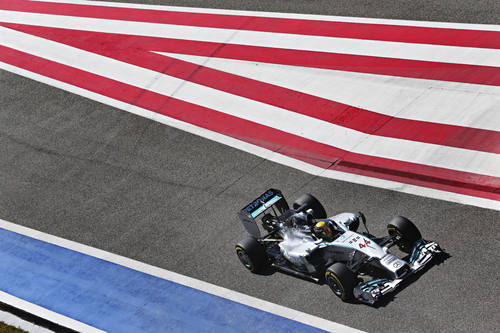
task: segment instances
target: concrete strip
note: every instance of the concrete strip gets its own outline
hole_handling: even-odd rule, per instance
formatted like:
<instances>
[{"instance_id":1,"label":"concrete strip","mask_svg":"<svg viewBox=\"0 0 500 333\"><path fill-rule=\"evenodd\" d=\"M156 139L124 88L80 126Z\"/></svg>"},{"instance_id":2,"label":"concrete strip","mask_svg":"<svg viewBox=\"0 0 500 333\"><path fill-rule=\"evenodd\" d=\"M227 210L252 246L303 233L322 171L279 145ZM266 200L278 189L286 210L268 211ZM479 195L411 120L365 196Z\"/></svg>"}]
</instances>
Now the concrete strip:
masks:
<instances>
[{"instance_id":1,"label":"concrete strip","mask_svg":"<svg viewBox=\"0 0 500 333\"><path fill-rule=\"evenodd\" d=\"M30 333L50 333L55 332L48 329L37 325L22 319L8 312L0 311L0 320L6 324L19 328Z\"/></svg>"},{"instance_id":2,"label":"concrete strip","mask_svg":"<svg viewBox=\"0 0 500 333\"><path fill-rule=\"evenodd\" d=\"M55 312L49 310L4 292L0 290L0 301L13 307L32 314L57 324L64 327L80 332L97 333L101 333L106 332L96 328L83 323ZM0 226L5 229L4 226L5 221L0 220Z\"/></svg>"}]
</instances>

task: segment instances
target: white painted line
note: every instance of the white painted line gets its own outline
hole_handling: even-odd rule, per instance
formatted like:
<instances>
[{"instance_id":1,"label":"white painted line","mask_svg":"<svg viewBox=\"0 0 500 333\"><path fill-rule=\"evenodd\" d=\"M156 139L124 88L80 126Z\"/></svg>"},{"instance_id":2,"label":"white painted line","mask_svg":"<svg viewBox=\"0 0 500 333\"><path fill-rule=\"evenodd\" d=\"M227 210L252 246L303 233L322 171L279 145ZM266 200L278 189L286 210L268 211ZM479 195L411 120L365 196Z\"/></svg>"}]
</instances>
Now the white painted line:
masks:
<instances>
[{"instance_id":1,"label":"white painted line","mask_svg":"<svg viewBox=\"0 0 500 333\"><path fill-rule=\"evenodd\" d=\"M500 211L500 202L493 200L444 191L397 182L331 170L326 170L257 146L199 127L126 103L71 85L13 66L0 62L0 68L11 72L79 95L133 114L153 120L158 122L232 147L255 155L268 160L306 172L312 175L381 188L392 190L405 193L485 208Z\"/></svg>"},{"instance_id":2,"label":"white painted line","mask_svg":"<svg viewBox=\"0 0 500 333\"><path fill-rule=\"evenodd\" d=\"M0 302L2 302L24 311L62 326L79 332L98 333L106 332L73 319L62 315L44 308L11 295L0 290ZM16 232L16 225L2 220L0 220L0 227ZM33 230L34 234L39 232Z\"/></svg>"},{"instance_id":3,"label":"white painted line","mask_svg":"<svg viewBox=\"0 0 500 333\"><path fill-rule=\"evenodd\" d=\"M500 67L500 50L482 48L395 42L332 37L299 35L293 34L214 28L189 26L91 18L0 10L0 21L10 23L31 24L35 21L37 26L54 27L60 28L135 35L221 43L300 50L393 58L402 59L475 65Z\"/></svg>"},{"instance_id":4,"label":"white painted line","mask_svg":"<svg viewBox=\"0 0 500 333\"><path fill-rule=\"evenodd\" d=\"M197 84L166 75L157 72L65 45L10 29L0 27L0 42L5 46L86 71L164 95L169 96L240 118L277 129L318 142L356 153L467 172L497 177L500 169L500 154L489 153L439 145L367 134L311 117Z\"/></svg>"},{"instance_id":5,"label":"white painted line","mask_svg":"<svg viewBox=\"0 0 500 333\"><path fill-rule=\"evenodd\" d=\"M286 18L308 20L320 20L324 21L382 24L410 26L443 28L494 31L500 31L500 25L482 24L456 23L444 22L422 21L370 18L323 15L311 14L285 13L256 11L231 10L225 9L203 8L172 6L124 3L101 1L71 0L39 0L39 1L60 3L79 4L97 6L159 10L164 11L173 11L199 13L262 17L269 17Z\"/></svg>"},{"instance_id":6,"label":"white painted line","mask_svg":"<svg viewBox=\"0 0 500 333\"><path fill-rule=\"evenodd\" d=\"M409 119L498 131L500 123L500 87L475 84L408 78L325 69L294 66L221 58L162 52L154 52L214 69L282 87L383 114Z\"/></svg>"},{"instance_id":7,"label":"white painted line","mask_svg":"<svg viewBox=\"0 0 500 333\"><path fill-rule=\"evenodd\" d=\"M30 333L53 333L53 331L43 327L37 325L22 319L8 312L0 311L0 320L6 324L19 328Z\"/></svg>"},{"instance_id":8,"label":"white painted line","mask_svg":"<svg viewBox=\"0 0 500 333\"><path fill-rule=\"evenodd\" d=\"M283 317L331 332L361 332L359 330L314 316L289 308L256 298L228 289L157 267L82 244L48 234L0 219L0 228L8 230L36 239L104 260L170 281L214 295L228 299L232 301L252 307ZM45 318L37 313L42 313L46 315L52 315L43 312L45 309L35 306L29 312ZM89 332L103 332L101 331L94 331L77 329L78 331Z\"/></svg>"}]
</instances>

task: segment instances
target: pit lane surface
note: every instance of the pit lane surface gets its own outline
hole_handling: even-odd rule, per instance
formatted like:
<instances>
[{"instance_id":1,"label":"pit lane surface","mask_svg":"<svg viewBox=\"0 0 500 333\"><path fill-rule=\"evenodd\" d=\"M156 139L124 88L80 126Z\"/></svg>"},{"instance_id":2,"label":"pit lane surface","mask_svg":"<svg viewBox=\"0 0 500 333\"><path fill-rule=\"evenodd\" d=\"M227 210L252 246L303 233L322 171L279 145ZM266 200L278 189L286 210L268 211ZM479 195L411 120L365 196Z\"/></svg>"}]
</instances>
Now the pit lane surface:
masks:
<instances>
[{"instance_id":1,"label":"pit lane surface","mask_svg":"<svg viewBox=\"0 0 500 333\"><path fill-rule=\"evenodd\" d=\"M1 70L0 158L0 217L14 222L139 260L357 328L369 331L494 331L500 322L495 304L499 296L495 278L498 274L498 212L353 184L319 178L121 111ZM438 240L450 255L442 264L432 268L415 282L377 309L362 305L342 303L335 299L329 289L277 273L270 276L255 276L245 271L233 253L233 244L245 235L235 213L262 191L271 186L281 189L290 200L305 192L313 193L322 201L329 213L362 210L368 218L370 231L376 234L384 234L386 222L395 214L404 215L414 220L427 238ZM408 19L423 19L424 4L390 8L373 12L367 7L353 5L340 11L334 7L306 9L307 5L300 2L268 8L264 4L236 7L231 8L320 13ZM448 16L436 16L440 11L429 7L429 19L494 24L500 10L485 6L470 12L467 5L457 8L440 1ZM228 4L217 2L212 6L230 8ZM176 5L201 5L192 3L171 2Z\"/></svg>"}]
</instances>

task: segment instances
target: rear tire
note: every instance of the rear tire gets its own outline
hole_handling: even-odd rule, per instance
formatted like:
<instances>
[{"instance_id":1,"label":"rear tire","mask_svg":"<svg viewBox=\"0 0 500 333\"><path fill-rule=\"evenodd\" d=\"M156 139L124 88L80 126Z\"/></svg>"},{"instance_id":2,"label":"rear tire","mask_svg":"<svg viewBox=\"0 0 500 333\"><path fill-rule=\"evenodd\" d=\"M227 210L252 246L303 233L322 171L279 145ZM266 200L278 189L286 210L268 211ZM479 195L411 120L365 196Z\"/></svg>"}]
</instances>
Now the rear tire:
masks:
<instances>
[{"instance_id":1,"label":"rear tire","mask_svg":"<svg viewBox=\"0 0 500 333\"><path fill-rule=\"evenodd\" d=\"M395 216L387 226L388 233L392 236L397 236L401 237L401 242L400 246L401 250L406 252L410 252L412 248L414 243L422 238L421 234L417 227L408 219L404 217L400 216Z\"/></svg>"},{"instance_id":2,"label":"rear tire","mask_svg":"<svg viewBox=\"0 0 500 333\"><path fill-rule=\"evenodd\" d=\"M336 263L327 268L325 274L325 278L326 282L335 295L343 301L350 301L353 297L353 290L355 286L358 281L356 275L350 270L342 263Z\"/></svg>"},{"instance_id":3,"label":"rear tire","mask_svg":"<svg viewBox=\"0 0 500 333\"><path fill-rule=\"evenodd\" d=\"M327 218L327 215L325 210L321 203L315 197L310 194L304 194L301 196L296 200L294 202L292 206L294 210L296 210L302 206L306 205L305 211L308 209L312 209L313 213L313 217L316 219L323 219Z\"/></svg>"},{"instance_id":4,"label":"rear tire","mask_svg":"<svg viewBox=\"0 0 500 333\"><path fill-rule=\"evenodd\" d=\"M257 273L263 270L268 264L267 259L267 254L264 246L260 243L254 237L248 237L240 242L235 246L235 250L238 257L241 263L249 270L253 273Z\"/></svg>"}]
</instances>

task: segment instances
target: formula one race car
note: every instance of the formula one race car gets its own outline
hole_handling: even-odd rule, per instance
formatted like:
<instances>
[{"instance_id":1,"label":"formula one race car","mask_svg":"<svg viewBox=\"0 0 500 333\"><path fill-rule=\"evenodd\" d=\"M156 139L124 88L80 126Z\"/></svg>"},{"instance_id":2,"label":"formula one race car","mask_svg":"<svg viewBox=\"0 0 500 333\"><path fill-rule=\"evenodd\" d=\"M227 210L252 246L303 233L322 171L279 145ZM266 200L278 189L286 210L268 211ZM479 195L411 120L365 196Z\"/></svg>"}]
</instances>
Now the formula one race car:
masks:
<instances>
[{"instance_id":1,"label":"formula one race car","mask_svg":"<svg viewBox=\"0 0 500 333\"><path fill-rule=\"evenodd\" d=\"M320 202L310 194L304 194L293 203L291 210L280 190L269 189L237 214L250 236L236 245L236 254L245 267L252 272L256 273L271 267L283 272L319 283L326 283L336 295L346 302L353 299L372 305L383 295L396 289L401 282L428 264L436 254L442 252L436 242L424 240L416 226L408 219L400 216L394 217L387 226L388 236L376 237L370 234L366 226L366 219L362 213L342 213L329 218ZM389 248L396 245L409 255L408 259L404 260L389 252ZM367 232L357 232L361 220ZM260 215L261 229L256 221ZM262 236L261 228L267 232Z\"/></svg>"}]
</instances>

